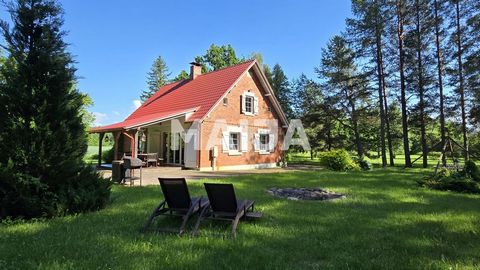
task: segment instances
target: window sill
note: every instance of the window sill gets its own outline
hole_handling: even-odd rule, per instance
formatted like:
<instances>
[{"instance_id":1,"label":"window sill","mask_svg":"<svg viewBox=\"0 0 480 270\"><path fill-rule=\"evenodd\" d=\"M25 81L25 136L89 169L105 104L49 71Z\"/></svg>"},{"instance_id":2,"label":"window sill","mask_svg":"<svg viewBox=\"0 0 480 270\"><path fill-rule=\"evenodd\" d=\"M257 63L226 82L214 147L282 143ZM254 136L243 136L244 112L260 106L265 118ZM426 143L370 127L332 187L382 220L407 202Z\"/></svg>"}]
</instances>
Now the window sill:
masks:
<instances>
[{"instance_id":1,"label":"window sill","mask_svg":"<svg viewBox=\"0 0 480 270\"><path fill-rule=\"evenodd\" d=\"M229 156L238 156L242 154L240 151L234 150L230 150L228 153Z\"/></svg>"},{"instance_id":2,"label":"window sill","mask_svg":"<svg viewBox=\"0 0 480 270\"><path fill-rule=\"evenodd\" d=\"M259 154L262 155L268 155L272 153L268 151L267 151L259 151Z\"/></svg>"}]
</instances>

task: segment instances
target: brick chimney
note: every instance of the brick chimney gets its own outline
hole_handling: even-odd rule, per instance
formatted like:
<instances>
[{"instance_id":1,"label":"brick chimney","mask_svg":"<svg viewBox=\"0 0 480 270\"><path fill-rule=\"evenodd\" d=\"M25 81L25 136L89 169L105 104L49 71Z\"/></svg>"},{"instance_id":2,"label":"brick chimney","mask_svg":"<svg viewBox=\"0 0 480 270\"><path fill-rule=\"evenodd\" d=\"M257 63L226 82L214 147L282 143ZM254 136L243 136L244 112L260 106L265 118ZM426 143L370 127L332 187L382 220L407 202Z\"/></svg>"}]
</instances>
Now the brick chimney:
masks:
<instances>
[{"instance_id":1,"label":"brick chimney","mask_svg":"<svg viewBox=\"0 0 480 270\"><path fill-rule=\"evenodd\" d=\"M190 79L193 80L198 76L202 74L202 65L198 63L194 62L191 62L190 65Z\"/></svg>"}]
</instances>

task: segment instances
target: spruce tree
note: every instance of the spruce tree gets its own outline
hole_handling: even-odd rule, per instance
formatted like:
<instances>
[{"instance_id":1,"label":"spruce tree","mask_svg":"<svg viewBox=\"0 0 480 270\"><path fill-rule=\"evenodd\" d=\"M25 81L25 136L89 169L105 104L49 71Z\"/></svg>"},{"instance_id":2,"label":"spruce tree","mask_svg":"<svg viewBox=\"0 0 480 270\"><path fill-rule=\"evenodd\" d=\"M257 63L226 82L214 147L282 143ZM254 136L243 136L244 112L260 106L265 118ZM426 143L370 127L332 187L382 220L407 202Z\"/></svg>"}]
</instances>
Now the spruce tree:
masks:
<instances>
[{"instance_id":1,"label":"spruce tree","mask_svg":"<svg viewBox=\"0 0 480 270\"><path fill-rule=\"evenodd\" d=\"M275 64L272 71L271 78L271 85L275 95L279 102L288 119L293 119L293 111L291 105L292 105L291 96L292 96L291 92L292 92L290 84L283 70L279 64Z\"/></svg>"},{"instance_id":2,"label":"spruce tree","mask_svg":"<svg viewBox=\"0 0 480 270\"><path fill-rule=\"evenodd\" d=\"M159 90L160 88L168 83L168 78L171 74L169 71L165 61L161 56L158 56L153 63L151 69L147 75L147 84L148 88L142 92L140 97L142 102L144 102Z\"/></svg>"},{"instance_id":3,"label":"spruce tree","mask_svg":"<svg viewBox=\"0 0 480 270\"><path fill-rule=\"evenodd\" d=\"M47 0L20 0L7 6L13 23L11 28L5 21L1 22L7 56L6 64L2 65L0 71L3 81L0 85L0 103L2 107L0 114L0 196L0 217L9 216L22 216L27 217L50 216L96 209L105 205L109 195L109 184L101 179L83 160L87 147L87 138L82 117L83 96L75 87L75 71L74 62L63 39L66 33L62 31L63 19L63 12L58 2Z\"/></svg>"}]
</instances>

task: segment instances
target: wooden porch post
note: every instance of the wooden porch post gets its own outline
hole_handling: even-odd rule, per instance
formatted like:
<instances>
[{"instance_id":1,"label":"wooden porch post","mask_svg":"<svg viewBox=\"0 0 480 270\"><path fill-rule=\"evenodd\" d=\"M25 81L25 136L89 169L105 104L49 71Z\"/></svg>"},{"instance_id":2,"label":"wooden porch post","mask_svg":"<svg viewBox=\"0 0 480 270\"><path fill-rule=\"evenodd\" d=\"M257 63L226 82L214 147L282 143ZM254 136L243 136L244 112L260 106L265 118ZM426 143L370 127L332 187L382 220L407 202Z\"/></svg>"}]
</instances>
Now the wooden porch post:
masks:
<instances>
[{"instance_id":1,"label":"wooden porch post","mask_svg":"<svg viewBox=\"0 0 480 270\"><path fill-rule=\"evenodd\" d=\"M119 140L121 134L122 133L118 131L113 133L114 137L114 160L118 160L118 156Z\"/></svg>"},{"instance_id":2,"label":"wooden porch post","mask_svg":"<svg viewBox=\"0 0 480 270\"><path fill-rule=\"evenodd\" d=\"M98 155L98 164L99 168L101 166L102 158L102 146L103 140L105 133L99 133L99 147L98 152L99 150Z\"/></svg>"},{"instance_id":3,"label":"wooden porch post","mask_svg":"<svg viewBox=\"0 0 480 270\"><path fill-rule=\"evenodd\" d=\"M137 128L134 132L134 134L133 138L134 138L132 143L133 143L134 146L132 150L134 149L134 152L132 152L132 157L137 157L138 149L139 136L138 135L139 133Z\"/></svg>"}]
</instances>

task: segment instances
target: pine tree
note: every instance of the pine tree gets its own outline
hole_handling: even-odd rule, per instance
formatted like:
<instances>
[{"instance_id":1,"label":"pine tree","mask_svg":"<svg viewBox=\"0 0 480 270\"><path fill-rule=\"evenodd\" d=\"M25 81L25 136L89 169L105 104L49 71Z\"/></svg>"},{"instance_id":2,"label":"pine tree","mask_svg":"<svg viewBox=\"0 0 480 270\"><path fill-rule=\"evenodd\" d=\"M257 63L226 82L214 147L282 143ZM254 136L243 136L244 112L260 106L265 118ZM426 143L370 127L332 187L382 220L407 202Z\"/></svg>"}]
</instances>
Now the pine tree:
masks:
<instances>
[{"instance_id":1,"label":"pine tree","mask_svg":"<svg viewBox=\"0 0 480 270\"><path fill-rule=\"evenodd\" d=\"M343 36L334 36L322 51L321 65L315 71L324 82L322 86L327 103L334 109L332 116L342 125L353 132L356 149L359 158L363 157L364 152L359 125L359 121L369 105L370 101L369 98L371 94L367 86L367 81L365 75L359 72L355 62L356 56L353 50L347 46L347 42ZM342 121L341 117L347 119L348 123Z\"/></svg>"},{"instance_id":2,"label":"pine tree","mask_svg":"<svg viewBox=\"0 0 480 270\"><path fill-rule=\"evenodd\" d=\"M465 33L465 27L463 24L467 11L464 11L463 5L467 3L467 0L451 0L451 4L450 6L454 11L454 15L451 26L456 30L452 32L451 38L454 42L455 46L455 51L452 55L452 59L456 64L455 71L452 80L452 84L454 84L459 97L459 104L461 112L461 120L464 154L465 161L469 159L469 154L468 150L469 146L467 130L467 117L466 113L467 109L465 88L464 57L466 38Z\"/></svg>"},{"instance_id":3,"label":"pine tree","mask_svg":"<svg viewBox=\"0 0 480 270\"><path fill-rule=\"evenodd\" d=\"M67 51L67 45L63 40L65 33L61 30L63 23L61 7L54 0L20 0L7 6L13 22L12 28L4 21L0 22L4 37L7 60L0 70L3 81L0 85L0 103L2 107L0 114L0 197L0 217L11 216L36 217L56 215L97 209L105 204L109 196L109 184L100 178L83 160L87 148L85 128L82 118L83 95L75 88L75 70L72 57Z\"/></svg>"},{"instance_id":4,"label":"pine tree","mask_svg":"<svg viewBox=\"0 0 480 270\"><path fill-rule=\"evenodd\" d=\"M411 110L411 126L420 129L420 139L424 168L428 167L428 151L426 127L427 125L428 111L430 106L431 94L433 87L433 54L428 52L434 51L432 45L434 41L433 17L430 11L429 3L425 0L411 0L406 3L412 7L411 18L411 24L407 29L405 36L405 63L407 91L418 99L418 103Z\"/></svg>"},{"instance_id":5,"label":"pine tree","mask_svg":"<svg viewBox=\"0 0 480 270\"><path fill-rule=\"evenodd\" d=\"M404 39L405 37L404 26L406 18L406 5L405 0L396 0L395 8L396 14L397 31L398 45L398 67L400 78L400 92L401 106L402 118L403 144L405 159L405 167L412 167L410 152L409 139L408 117L407 108L406 88L405 65L405 58Z\"/></svg>"},{"instance_id":6,"label":"pine tree","mask_svg":"<svg viewBox=\"0 0 480 270\"><path fill-rule=\"evenodd\" d=\"M158 56L153 63L151 69L147 75L147 84L148 88L142 92L140 97L142 102L144 102L158 91L160 88L168 83L168 78L171 74L164 60L161 56Z\"/></svg>"},{"instance_id":7,"label":"pine tree","mask_svg":"<svg viewBox=\"0 0 480 270\"><path fill-rule=\"evenodd\" d=\"M444 61L442 44L442 40L445 34L443 27L443 15L445 11L445 5L444 0L433 0L434 19L435 39L435 52L437 64L437 84L438 88L439 110L440 129L441 139L441 145L444 146L446 142L445 113L445 105L444 82ZM442 157L442 163L446 166L446 159L444 155Z\"/></svg>"},{"instance_id":8,"label":"pine tree","mask_svg":"<svg viewBox=\"0 0 480 270\"><path fill-rule=\"evenodd\" d=\"M279 64L275 64L272 71L271 80L271 85L275 95L279 102L288 119L292 119L293 117L292 103L291 99L292 97L290 84L280 65Z\"/></svg>"},{"instance_id":9,"label":"pine tree","mask_svg":"<svg viewBox=\"0 0 480 270\"><path fill-rule=\"evenodd\" d=\"M372 82L376 81L376 85L378 96L378 105L380 120L380 128L379 137L381 150L382 164L384 168L387 164L385 144L385 134L386 134L390 159L390 165L394 167L394 156L390 129L390 125L388 117L388 103L386 93L385 76L383 56L384 50L383 39L386 21L388 17L387 9L385 7L386 3L382 0L366 1L352 0L352 10L355 17L347 20L348 30L348 34L353 43L357 45L356 52L359 57L367 60L364 65L371 75L375 74L376 78L371 78Z\"/></svg>"},{"instance_id":10,"label":"pine tree","mask_svg":"<svg viewBox=\"0 0 480 270\"><path fill-rule=\"evenodd\" d=\"M477 124L480 123L480 52L480 1L470 1L469 4L470 15L466 21L466 27L467 35L469 37L469 49L466 56L465 63L465 74L467 87L472 94L474 102L473 103L473 107L470 112L471 117Z\"/></svg>"}]
</instances>

